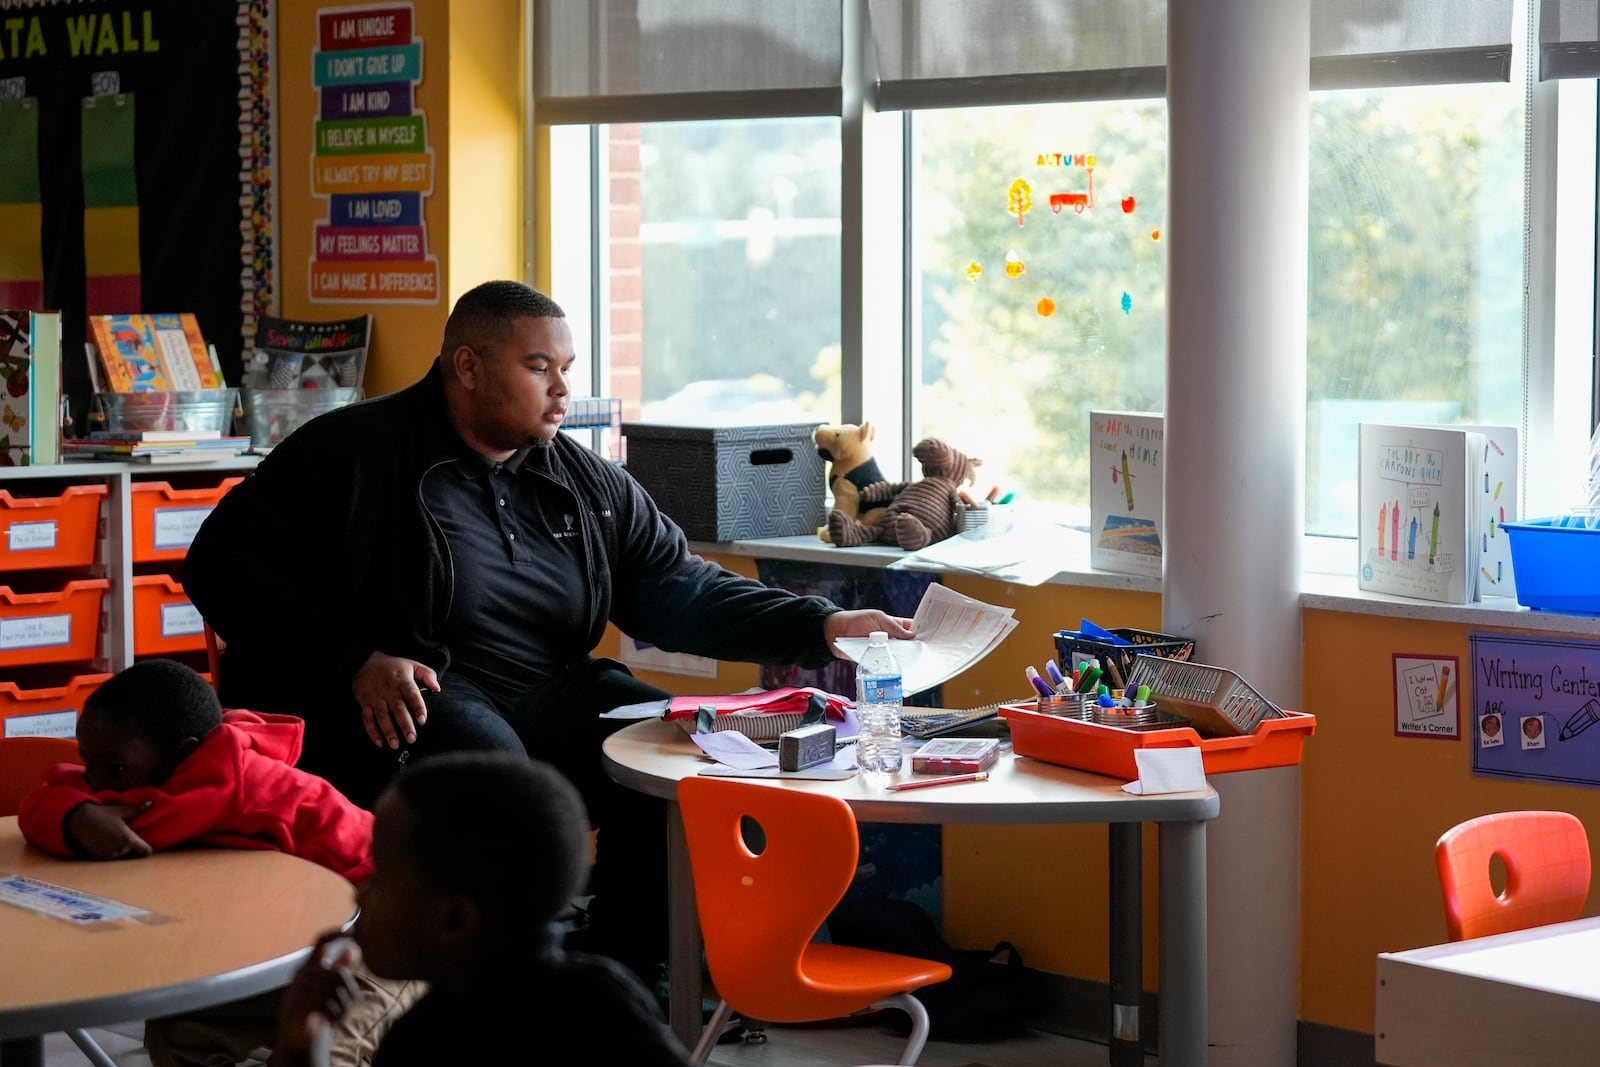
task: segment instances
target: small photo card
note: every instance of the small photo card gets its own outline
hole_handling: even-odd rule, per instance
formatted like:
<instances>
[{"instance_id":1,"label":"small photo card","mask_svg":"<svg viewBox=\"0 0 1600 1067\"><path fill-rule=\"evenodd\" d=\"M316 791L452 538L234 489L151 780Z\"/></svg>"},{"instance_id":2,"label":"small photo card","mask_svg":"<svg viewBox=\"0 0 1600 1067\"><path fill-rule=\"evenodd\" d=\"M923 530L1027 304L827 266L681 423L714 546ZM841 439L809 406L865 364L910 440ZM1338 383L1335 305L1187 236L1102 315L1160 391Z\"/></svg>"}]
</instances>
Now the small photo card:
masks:
<instances>
[{"instance_id":1,"label":"small photo card","mask_svg":"<svg viewBox=\"0 0 1600 1067\"><path fill-rule=\"evenodd\" d=\"M1520 725L1522 737L1521 746L1523 750L1543 749L1545 745L1545 733L1542 715L1534 715L1521 718Z\"/></svg>"},{"instance_id":2,"label":"small photo card","mask_svg":"<svg viewBox=\"0 0 1600 1067\"><path fill-rule=\"evenodd\" d=\"M1491 712L1479 717L1478 722L1478 729L1479 747L1484 749L1499 747L1504 744L1504 732L1502 718L1498 713Z\"/></svg>"}]
</instances>

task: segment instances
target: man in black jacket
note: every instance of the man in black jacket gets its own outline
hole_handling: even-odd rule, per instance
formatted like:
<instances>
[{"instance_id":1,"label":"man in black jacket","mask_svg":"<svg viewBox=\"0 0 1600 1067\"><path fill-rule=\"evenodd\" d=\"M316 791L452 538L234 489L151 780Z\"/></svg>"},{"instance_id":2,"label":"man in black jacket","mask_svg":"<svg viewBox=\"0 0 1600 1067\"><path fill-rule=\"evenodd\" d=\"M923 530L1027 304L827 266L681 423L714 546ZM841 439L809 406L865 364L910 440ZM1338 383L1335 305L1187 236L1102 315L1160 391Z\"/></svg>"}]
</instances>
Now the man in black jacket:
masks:
<instances>
[{"instance_id":1,"label":"man in black jacket","mask_svg":"<svg viewBox=\"0 0 1600 1067\"><path fill-rule=\"evenodd\" d=\"M302 768L331 780L359 804L369 806L401 763L436 752L465 749L522 750L554 764L578 786L600 835L592 916L601 926L646 924L632 940L655 940L665 912L663 807L611 783L601 767L600 744L620 723L595 717L613 707L666 695L632 677L621 664L591 656L608 623L658 646L728 660L815 665L837 654L832 639L878 630L909 638L909 622L874 611L842 611L822 598L797 596L727 571L690 553L683 534L624 471L558 432L568 403L574 346L562 310L549 298L517 282L485 282L460 298L447 321L441 353L426 376L403 391L319 416L289 437L215 507L188 550L184 590L226 645L220 672L223 705L298 715L307 721Z\"/></svg>"}]
</instances>

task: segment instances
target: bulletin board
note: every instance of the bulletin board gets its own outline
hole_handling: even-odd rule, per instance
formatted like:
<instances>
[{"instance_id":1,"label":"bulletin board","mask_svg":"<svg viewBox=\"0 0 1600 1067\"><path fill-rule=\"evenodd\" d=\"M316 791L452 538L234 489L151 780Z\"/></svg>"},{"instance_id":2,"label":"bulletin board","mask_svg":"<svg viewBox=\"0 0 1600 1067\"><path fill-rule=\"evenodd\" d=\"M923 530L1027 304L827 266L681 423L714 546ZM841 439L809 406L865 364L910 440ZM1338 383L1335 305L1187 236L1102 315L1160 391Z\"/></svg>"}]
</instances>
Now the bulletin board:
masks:
<instances>
[{"instance_id":1,"label":"bulletin board","mask_svg":"<svg viewBox=\"0 0 1600 1067\"><path fill-rule=\"evenodd\" d=\"M1470 635L1468 672L1471 676L1473 771L1479 775L1596 787L1600 785L1600 729L1591 729L1600 724L1600 642L1487 633Z\"/></svg>"}]
</instances>

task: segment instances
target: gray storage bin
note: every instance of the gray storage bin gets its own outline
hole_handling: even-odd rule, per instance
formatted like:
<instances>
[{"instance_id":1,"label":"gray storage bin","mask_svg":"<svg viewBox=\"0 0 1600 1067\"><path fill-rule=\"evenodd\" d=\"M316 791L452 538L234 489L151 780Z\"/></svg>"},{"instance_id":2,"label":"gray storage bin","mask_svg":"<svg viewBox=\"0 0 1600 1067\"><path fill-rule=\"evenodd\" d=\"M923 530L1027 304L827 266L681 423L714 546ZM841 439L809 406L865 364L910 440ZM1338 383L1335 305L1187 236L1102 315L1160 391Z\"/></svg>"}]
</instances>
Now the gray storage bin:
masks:
<instances>
[{"instance_id":1,"label":"gray storage bin","mask_svg":"<svg viewBox=\"0 0 1600 1067\"><path fill-rule=\"evenodd\" d=\"M759 426L709 427L675 426L624 422L621 430L627 441L627 469L691 540L716 541L814 534L823 521L824 467L811 436L818 423Z\"/></svg>"}]
</instances>

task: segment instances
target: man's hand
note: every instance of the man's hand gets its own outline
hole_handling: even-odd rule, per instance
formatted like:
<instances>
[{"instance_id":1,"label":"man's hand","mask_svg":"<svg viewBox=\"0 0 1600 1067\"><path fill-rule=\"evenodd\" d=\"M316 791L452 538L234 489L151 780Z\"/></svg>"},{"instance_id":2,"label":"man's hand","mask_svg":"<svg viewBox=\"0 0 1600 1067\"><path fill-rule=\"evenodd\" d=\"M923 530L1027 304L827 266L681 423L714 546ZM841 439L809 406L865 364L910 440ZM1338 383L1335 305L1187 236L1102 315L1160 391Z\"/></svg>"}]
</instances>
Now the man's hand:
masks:
<instances>
[{"instance_id":1,"label":"man's hand","mask_svg":"<svg viewBox=\"0 0 1600 1067\"><path fill-rule=\"evenodd\" d=\"M343 931L335 930L322 934L284 993L280 1010L278 1035L269 1062L272 1067L321 1067L328 1062L326 1037L331 1021L340 1019L358 990L351 973L362 962L359 948Z\"/></svg>"},{"instance_id":2,"label":"man's hand","mask_svg":"<svg viewBox=\"0 0 1600 1067\"><path fill-rule=\"evenodd\" d=\"M416 727L426 723L426 709L419 686L438 692L440 688L435 671L419 662L374 651L352 680L352 693L360 705L366 732L375 745L398 749L402 736L408 744L416 741Z\"/></svg>"},{"instance_id":3,"label":"man's hand","mask_svg":"<svg viewBox=\"0 0 1600 1067\"><path fill-rule=\"evenodd\" d=\"M108 804L85 802L73 808L64 819L63 829L66 840L87 858L102 860L145 857L152 853L153 848L127 825L128 821L148 810L151 802L136 805Z\"/></svg>"},{"instance_id":4,"label":"man's hand","mask_svg":"<svg viewBox=\"0 0 1600 1067\"><path fill-rule=\"evenodd\" d=\"M881 611L873 609L836 612L825 620L825 636L829 649L837 658L849 659L835 644L836 639L842 637L867 637L874 631L881 630L886 632L891 639L910 639L914 637L913 620L891 616Z\"/></svg>"}]
</instances>

